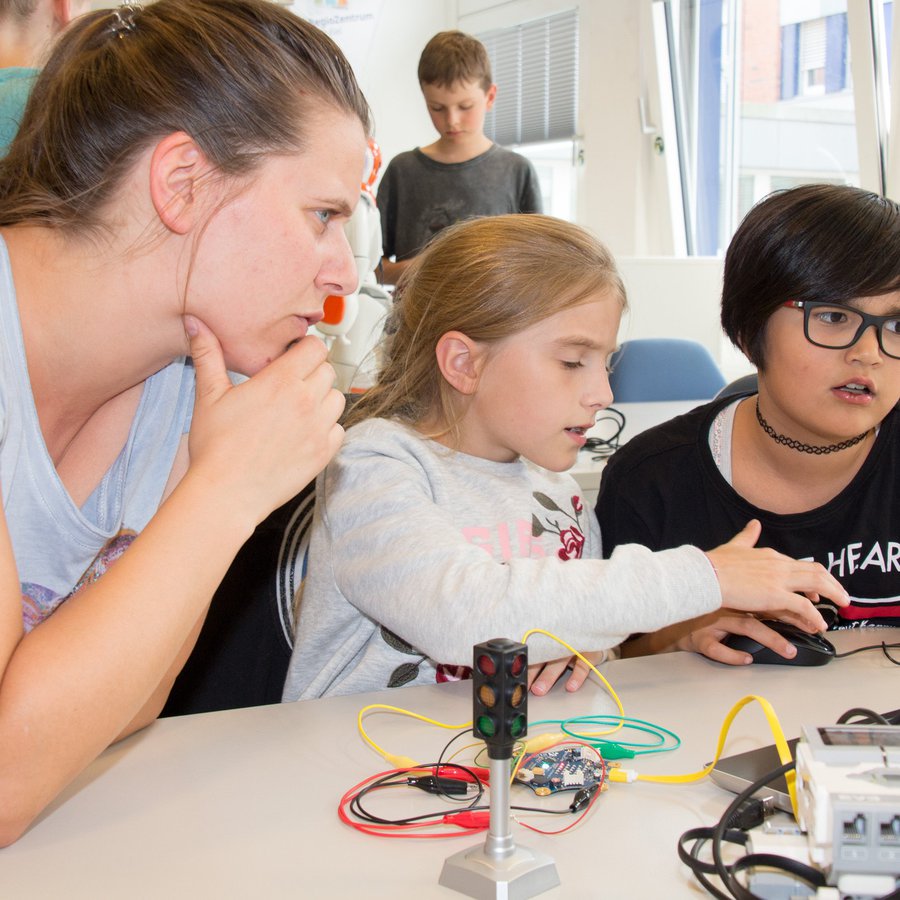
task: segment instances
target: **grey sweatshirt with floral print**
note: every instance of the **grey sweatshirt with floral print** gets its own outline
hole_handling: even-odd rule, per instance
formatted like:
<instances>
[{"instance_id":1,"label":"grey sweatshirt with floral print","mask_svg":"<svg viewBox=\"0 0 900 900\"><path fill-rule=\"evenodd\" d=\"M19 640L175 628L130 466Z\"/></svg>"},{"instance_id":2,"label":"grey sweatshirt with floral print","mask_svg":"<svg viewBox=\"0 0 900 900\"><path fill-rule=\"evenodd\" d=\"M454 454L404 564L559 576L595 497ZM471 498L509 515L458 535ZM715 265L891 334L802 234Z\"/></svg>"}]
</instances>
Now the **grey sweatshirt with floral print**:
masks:
<instances>
[{"instance_id":1,"label":"grey sweatshirt with floral print","mask_svg":"<svg viewBox=\"0 0 900 900\"><path fill-rule=\"evenodd\" d=\"M548 630L584 652L614 647L630 633L649 631L717 609L722 599L714 570L701 550L687 546L656 553L634 544L618 547L609 560L601 559L601 539L596 519L570 474L548 472L522 459L504 464L454 451L394 421L373 418L350 429L341 450L319 479L306 574L300 589L295 645L284 692L285 701L452 680L466 675L474 644L499 636L518 640L533 627ZM567 656L560 644L540 635L528 640L530 663Z\"/></svg>"}]
</instances>

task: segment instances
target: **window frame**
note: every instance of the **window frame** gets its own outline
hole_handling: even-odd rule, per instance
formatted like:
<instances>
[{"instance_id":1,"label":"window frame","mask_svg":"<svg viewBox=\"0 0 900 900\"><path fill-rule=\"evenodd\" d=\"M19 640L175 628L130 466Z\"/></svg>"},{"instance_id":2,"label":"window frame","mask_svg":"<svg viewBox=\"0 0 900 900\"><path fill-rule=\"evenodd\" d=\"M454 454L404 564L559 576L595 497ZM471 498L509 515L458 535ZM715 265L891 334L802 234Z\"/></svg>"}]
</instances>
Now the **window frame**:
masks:
<instances>
[{"instance_id":1,"label":"window frame","mask_svg":"<svg viewBox=\"0 0 900 900\"><path fill-rule=\"evenodd\" d=\"M847 0L847 35L850 59L849 68L854 105L860 186L896 200L900 198L900 139L890 140L900 126L900 16L896 15L897 0L893 0L890 37L885 32L883 0ZM681 211L671 240L675 247L684 247L685 255L697 255L702 214L696 203L697 182L703 174L694 175L687 160L697 137L688 130L691 117L685 107L684 83L680 78L674 31L673 0L644 0L653 6L653 26L650 38L657 54L660 82L656 87L655 102L672 106L663 117L670 130L663 133L667 152L675 159L668 182L670 208ZM731 23L728 45L723 49L729 63L727 96L721 97L725 120L718 154L726 170L717 204L719 215L726 223L723 241L725 247L737 223L732 221L739 188L735 148L739 146L740 120L736 107L740 51L739 32L742 9L749 0L721 0ZM802 71L798 71L797 93L802 94ZM892 60L886 59L886 48L890 49Z\"/></svg>"}]
</instances>

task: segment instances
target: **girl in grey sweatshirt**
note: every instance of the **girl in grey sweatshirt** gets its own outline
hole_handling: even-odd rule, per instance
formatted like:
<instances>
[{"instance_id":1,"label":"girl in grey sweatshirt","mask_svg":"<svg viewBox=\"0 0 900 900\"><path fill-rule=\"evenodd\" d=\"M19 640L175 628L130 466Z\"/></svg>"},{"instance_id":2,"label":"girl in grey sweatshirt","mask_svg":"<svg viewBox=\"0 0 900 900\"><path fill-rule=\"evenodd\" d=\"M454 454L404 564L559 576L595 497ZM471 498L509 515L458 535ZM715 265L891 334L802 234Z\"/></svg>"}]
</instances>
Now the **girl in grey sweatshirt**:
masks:
<instances>
[{"instance_id":1,"label":"girl in grey sweatshirt","mask_svg":"<svg viewBox=\"0 0 900 900\"><path fill-rule=\"evenodd\" d=\"M598 412L613 402L606 372L625 302L624 289L608 250L579 227L541 215L514 215L470 220L444 231L413 264L398 287L383 366L376 385L351 408L345 444L319 479L306 576L300 591L295 646L283 697L289 700L464 678L474 644L499 635L518 638L533 627L547 630L584 651L609 651L627 636L728 607L786 618L812 632L825 626L806 594L846 602L844 592L823 567L754 547L759 523L751 523L731 541L707 553L689 545L657 553L637 545L623 545L604 561L596 518L567 470L574 463ZM553 640L538 635L528 641L537 692L544 692L569 664ZM580 686L587 672L580 663L566 682L570 690Z\"/></svg>"}]
</instances>

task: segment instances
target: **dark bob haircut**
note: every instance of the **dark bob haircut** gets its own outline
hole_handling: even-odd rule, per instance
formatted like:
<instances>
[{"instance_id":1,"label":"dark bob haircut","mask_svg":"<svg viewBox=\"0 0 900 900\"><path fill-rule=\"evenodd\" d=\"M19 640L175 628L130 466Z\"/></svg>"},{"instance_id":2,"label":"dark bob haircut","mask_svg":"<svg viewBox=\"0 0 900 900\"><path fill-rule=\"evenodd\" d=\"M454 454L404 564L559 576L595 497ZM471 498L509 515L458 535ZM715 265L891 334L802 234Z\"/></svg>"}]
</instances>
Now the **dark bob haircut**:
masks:
<instances>
[{"instance_id":1,"label":"dark bob haircut","mask_svg":"<svg viewBox=\"0 0 900 900\"><path fill-rule=\"evenodd\" d=\"M720 323L728 337L760 371L765 367L765 326L773 312L788 300L843 302L900 290L900 205L868 191L849 186L811 184L771 194L754 206L739 226L726 253Z\"/></svg>"}]
</instances>

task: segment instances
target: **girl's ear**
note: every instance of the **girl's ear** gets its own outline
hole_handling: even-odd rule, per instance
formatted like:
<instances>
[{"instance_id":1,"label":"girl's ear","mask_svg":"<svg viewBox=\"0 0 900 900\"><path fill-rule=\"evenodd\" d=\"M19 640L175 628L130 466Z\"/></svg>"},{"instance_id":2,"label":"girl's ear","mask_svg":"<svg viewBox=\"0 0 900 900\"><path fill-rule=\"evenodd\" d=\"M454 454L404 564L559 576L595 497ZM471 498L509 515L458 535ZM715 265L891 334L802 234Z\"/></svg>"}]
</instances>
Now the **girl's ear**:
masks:
<instances>
[{"instance_id":1,"label":"girl's ear","mask_svg":"<svg viewBox=\"0 0 900 900\"><path fill-rule=\"evenodd\" d=\"M185 132L174 132L160 140L152 153L150 164L150 192L153 205L160 219L169 230L177 234L186 234L197 222L199 205L197 191L201 178L209 174L212 167L194 140Z\"/></svg>"},{"instance_id":2,"label":"girl's ear","mask_svg":"<svg viewBox=\"0 0 900 900\"><path fill-rule=\"evenodd\" d=\"M450 331L441 336L435 350L437 362L442 375L447 382L460 393L464 395L473 395L477 386L484 356L484 346L458 331Z\"/></svg>"}]
</instances>

